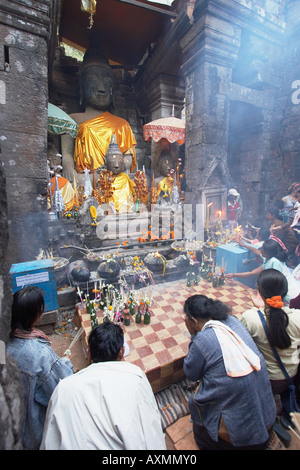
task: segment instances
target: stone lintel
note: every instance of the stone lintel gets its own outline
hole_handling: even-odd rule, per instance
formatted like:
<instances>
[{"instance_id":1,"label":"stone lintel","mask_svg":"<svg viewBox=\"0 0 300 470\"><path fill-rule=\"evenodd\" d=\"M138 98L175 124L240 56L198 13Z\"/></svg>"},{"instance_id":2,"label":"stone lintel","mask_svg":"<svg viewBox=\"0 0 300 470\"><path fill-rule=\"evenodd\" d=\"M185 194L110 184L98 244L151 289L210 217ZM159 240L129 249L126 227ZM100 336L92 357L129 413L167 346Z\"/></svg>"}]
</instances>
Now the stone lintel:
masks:
<instances>
[{"instance_id":1,"label":"stone lintel","mask_svg":"<svg viewBox=\"0 0 300 470\"><path fill-rule=\"evenodd\" d=\"M242 28L246 29L258 35L273 41L278 44L281 44L284 36L285 28L285 22L282 14L274 14L268 6L264 9L257 5L257 1L249 0L248 1L242 0L238 1L234 0L197 0L194 10L194 17L196 22L204 14L208 13L212 15L223 19Z\"/></svg>"},{"instance_id":2,"label":"stone lintel","mask_svg":"<svg viewBox=\"0 0 300 470\"><path fill-rule=\"evenodd\" d=\"M269 110L273 110L274 106L274 95L266 91L262 91L253 89L234 83L226 82L221 79L219 86L219 93L225 95L231 100L244 102L262 108Z\"/></svg>"},{"instance_id":3,"label":"stone lintel","mask_svg":"<svg viewBox=\"0 0 300 470\"><path fill-rule=\"evenodd\" d=\"M191 73L195 69L200 67L205 63L210 63L224 67L232 68L236 62L240 45L241 35L241 29L230 22L214 16L210 14L207 10L198 20L182 39L180 43L183 53L184 63L182 67L185 74Z\"/></svg>"}]
</instances>

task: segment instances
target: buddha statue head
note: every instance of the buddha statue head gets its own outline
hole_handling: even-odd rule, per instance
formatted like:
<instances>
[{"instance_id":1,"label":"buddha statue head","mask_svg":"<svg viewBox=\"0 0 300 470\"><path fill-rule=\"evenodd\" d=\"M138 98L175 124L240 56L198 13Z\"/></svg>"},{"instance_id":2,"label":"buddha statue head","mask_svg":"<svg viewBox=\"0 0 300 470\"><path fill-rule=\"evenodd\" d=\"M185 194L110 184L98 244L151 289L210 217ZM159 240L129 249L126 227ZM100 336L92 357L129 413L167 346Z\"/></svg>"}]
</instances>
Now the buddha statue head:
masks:
<instances>
[{"instance_id":1,"label":"buddha statue head","mask_svg":"<svg viewBox=\"0 0 300 470\"><path fill-rule=\"evenodd\" d=\"M114 175L117 175L123 172L125 167L124 162L124 157L118 146L117 142L116 141L115 135L113 133L112 138L110 144L105 156L105 165L107 169L107 170L111 171Z\"/></svg>"},{"instance_id":2,"label":"buddha statue head","mask_svg":"<svg viewBox=\"0 0 300 470\"><path fill-rule=\"evenodd\" d=\"M108 111L113 104L113 97L114 75L111 66L102 51L100 42L97 36L93 35L89 46L85 53L83 61L80 70L79 80L80 82L80 103L84 109L89 106L103 112Z\"/></svg>"},{"instance_id":3,"label":"buddha statue head","mask_svg":"<svg viewBox=\"0 0 300 470\"><path fill-rule=\"evenodd\" d=\"M159 175L165 177L167 177L170 173L173 168L174 170L174 162L172 157L170 153L168 152L162 152L159 157L158 162L158 167Z\"/></svg>"},{"instance_id":4,"label":"buddha statue head","mask_svg":"<svg viewBox=\"0 0 300 470\"><path fill-rule=\"evenodd\" d=\"M133 148L131 148L125 152L124 153L123 155L124 159L124 171L129 172L132 165L133 159Z\"/></svg>"}]
</instances>

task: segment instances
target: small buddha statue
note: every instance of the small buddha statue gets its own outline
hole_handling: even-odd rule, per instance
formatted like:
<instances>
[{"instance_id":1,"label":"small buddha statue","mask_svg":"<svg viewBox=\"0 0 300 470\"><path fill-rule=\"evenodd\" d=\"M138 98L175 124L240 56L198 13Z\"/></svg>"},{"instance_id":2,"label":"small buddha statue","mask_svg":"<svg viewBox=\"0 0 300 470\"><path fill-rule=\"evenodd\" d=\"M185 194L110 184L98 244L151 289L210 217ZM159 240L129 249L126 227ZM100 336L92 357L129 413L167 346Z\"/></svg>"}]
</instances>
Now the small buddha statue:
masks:
<instances>
[{"instance_id":1,"label":"small buddha statue","mask_svg":"<svg viewBox=\"0 0 300 470\"><path fill-rule=\"evenodd\" d=\"M174 163L172 158L168 152L162 152L158 160L158 164L159 176L155 179L155 183L157 186L157 196L159 200L162 197L169 201L171 197L174 184Z\"/></svg>"},{"instance_id":2,"label":"small buddha statue","mask_svg":"<svg viewBox=\"0 0 300 470\"><path fill-rule=\"evenodd\" d=\"M110 190L109 197L105 199L105 202L112 203L116 211L120 213L128 212L132 211L133 205L134 204L135 184L125 172L124 157L118 146L115 135L113 135L107 152L105 156L105 164L106 170L111 176ZM101 190L101 184L100 186L100 192Z\"/></svg>"},{"instance_id":3,"label":"small buddha statue","mask_svg":"<svg viewBox=\"0 0 300 470\"><path fill-rule=\"evenodd\" d=\"M130 126L126 120L110 113L113 106L113 97L114 75L109 63L101 50L98 38L93 36L90 44L84 56L79 75L80 89L80 103L84 111L70 115L79 125L78 134L75 140L69 134L64 134L61 139L63 175L72 183L74 176L74 166L79 174L84 172L85 168L95 170L104 164L104 159L111 141L111 137L114 133L121 154L131 150L132 157L131 172L136 166L136 160L135 149L136 141Z\"/></svg>"},{"instance_id":4,"label":"small buddha statue","mask_svg":"<svg viewBox=\"0 0 300 470\"><path fill-rule=\"evenodd\" d=\"M52 207L52 203L54 195L55 188L60 191L63 201L64 211L68 211L72 209L76 204L76 200L74 190L70 182L59 173L62 168L61 163L61 155L58 153L54 144L48 141L47 155L48 159L48 176L49 180L48 184L47 205L47 209L50 211Z\"/></svg>"}]
</instances>

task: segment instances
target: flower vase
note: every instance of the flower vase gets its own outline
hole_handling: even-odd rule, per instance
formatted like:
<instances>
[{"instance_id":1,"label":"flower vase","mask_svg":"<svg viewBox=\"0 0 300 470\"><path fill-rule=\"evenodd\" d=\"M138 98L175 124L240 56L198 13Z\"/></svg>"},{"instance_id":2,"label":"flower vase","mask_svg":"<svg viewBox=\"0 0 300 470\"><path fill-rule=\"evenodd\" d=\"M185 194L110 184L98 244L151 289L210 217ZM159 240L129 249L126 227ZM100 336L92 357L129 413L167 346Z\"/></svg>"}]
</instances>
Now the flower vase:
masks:
<instances>
[{"instance_id":1,"label":"flower vase","mask_svg":"<svg viewBox=\"0 0 300 470\"><path fill-rule=\"evenodd\" d=\"M128 315L127 314L124 318L124 326L129 326L130 324L130 316Z\"/></svg>"},{"instance_id":2,"label":"flower vase","mask_svg":"<svg viewBox=\"0 0 300 470\"><path fill-rule=\"evenodd\" d=\"M147 309L144 314L144 324L150 324L151 318L151 312Z\"/></svg>"},{"instance_id":3,"label":"flower vase","mask_svg":"<svg viewBox=\"0 0 300 470\"><path fill-rule=\"evenodd\" d=\"M139 307L138 310L136 314L136 322L137 324L141 323L142 315Z\"/></svg>"},{"instance_id":4,"label":"flower vase","mask_svg":"<svg viewBox=\"0 0 300 470\"><path fill-rule=\"evenodd\" d=\"M124 326L129 326L130 324L130 316L129 312L130 313L128 308L126 309L124 309Z\"/></svg>"}]
</instances>

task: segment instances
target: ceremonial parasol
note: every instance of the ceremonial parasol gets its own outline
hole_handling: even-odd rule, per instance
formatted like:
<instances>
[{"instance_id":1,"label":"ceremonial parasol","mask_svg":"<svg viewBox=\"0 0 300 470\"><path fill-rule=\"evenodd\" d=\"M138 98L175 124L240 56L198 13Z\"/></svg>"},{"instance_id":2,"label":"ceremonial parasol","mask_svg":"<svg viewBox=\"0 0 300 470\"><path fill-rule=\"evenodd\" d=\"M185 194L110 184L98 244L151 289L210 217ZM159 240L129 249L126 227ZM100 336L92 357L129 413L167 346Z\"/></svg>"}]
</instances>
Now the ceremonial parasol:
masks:
<instances>
[{"instance_id":1,"label":"ceremonial parasol","mask_svg":"<svg viewBox=\"0 0 300 470\"><path fill-rule=\"evenodd\" d=\"M143 126L143 133L145 141L150 141L151 137L156 143L163 138L167 140L171 143L178 142L181 146L185 141L185 122L182 120L173 116L169 116L171 117L162 118L152 121L148 123Z\"/></svg>"},{"instance_id":2,"label":"ceremonial parasol","mask_svg":"<svg viewBox=\"0 0 300 470\"><path fill-rule=\"evenodd\" d=\"M73 137L76 138L78 130L78 124L66 113L61 109L54 105L48 102L48 132L56 134L65 134L65 133L69 134Z\"/></svg>"}]
</instances>

